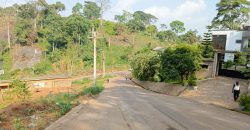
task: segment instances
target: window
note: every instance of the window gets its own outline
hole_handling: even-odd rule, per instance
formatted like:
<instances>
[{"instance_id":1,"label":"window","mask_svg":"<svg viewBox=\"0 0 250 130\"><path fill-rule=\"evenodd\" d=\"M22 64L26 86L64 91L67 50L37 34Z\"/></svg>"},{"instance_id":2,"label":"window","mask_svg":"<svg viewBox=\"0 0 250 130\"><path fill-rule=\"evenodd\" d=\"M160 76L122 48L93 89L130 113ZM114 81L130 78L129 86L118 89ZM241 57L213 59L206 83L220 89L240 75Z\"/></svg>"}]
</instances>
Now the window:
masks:
<instances>
[{"instance_id":1,"label":"window","mask_svg":"<svg viewBox=\"0 0 250 130\"><path fill-rule=\"evenodd\" d=\"M207 65L203 64L201 65L202 69L208 69L210 67Z\"/></svg>"},{"instance_id":2,"label":"window","mask_svg":"<svg viewBox=\"0 0 250 130\"><path fill-rule=\"evenodd\" d=\"M242 40L236 40L236 43L242 43Z\"/></svg>"}]
</instances>

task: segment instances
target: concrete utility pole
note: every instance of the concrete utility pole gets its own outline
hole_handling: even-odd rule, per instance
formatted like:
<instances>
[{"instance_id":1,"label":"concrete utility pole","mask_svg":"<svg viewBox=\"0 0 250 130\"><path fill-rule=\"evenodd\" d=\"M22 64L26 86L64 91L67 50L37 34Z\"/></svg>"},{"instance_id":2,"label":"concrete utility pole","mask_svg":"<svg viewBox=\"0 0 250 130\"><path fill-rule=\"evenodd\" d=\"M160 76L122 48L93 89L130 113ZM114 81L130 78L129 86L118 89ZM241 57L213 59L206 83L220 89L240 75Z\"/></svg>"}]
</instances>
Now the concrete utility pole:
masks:
<instances>
[{"instance_id":1,"label":"concrete utility pole","mask_svg":"<svg viewBox=\"0 0 250 130\"><path fill-rule=\"evenodd\" d=\"M92 29L92 36L88 38L93 39L94 45L94 49L93 47L94 51L94 61L93 76L93 87L97 86L96 85L96 64L97 60L96 62L97 56L96 44L97 40L97 34L95 30L94 31L94 26Z\"/></svg>"},{"instance_id":2,"label":"concrete utility pole","mask_svg":"<svg viewBox=\"0 0 250 130\"><path fill-rule=\"evenodd\" d=\"M9 50L11 47L10 34L10 18L8 21L8 26L7 24L8 28L7 26L8 30L7 32L8 34L8 46Z\"/></svg>"},{"instance_id":3,"label":"concrete utility pole","mask_svg":"<svg viewBox=\"0 0 250 130\"><path fill-rule=\"evenodd\" d=\"M96 86L96 62L97 62L96 59L97 58L96 41L97 41L97 37L96 37L97 33L95 31L93 31L93 41L94 41L94 72L93 71L94 79L93 79L94 88ZM94 29L93 29L94 30Z\"/></svg>"},{"instance_id":4,"label":"concrete utility pole","mask_svg":"<svg viewBox=\"0 0 250 130\"><path fill-rule=\"evenodd\" d=\"M103 66L103 73L102 77L104 78L106 76L105 63L106 65L105 60L105 53L103 49L102 54L102 60L103 64L102 62Z\"/></svg>"}]
</instances>

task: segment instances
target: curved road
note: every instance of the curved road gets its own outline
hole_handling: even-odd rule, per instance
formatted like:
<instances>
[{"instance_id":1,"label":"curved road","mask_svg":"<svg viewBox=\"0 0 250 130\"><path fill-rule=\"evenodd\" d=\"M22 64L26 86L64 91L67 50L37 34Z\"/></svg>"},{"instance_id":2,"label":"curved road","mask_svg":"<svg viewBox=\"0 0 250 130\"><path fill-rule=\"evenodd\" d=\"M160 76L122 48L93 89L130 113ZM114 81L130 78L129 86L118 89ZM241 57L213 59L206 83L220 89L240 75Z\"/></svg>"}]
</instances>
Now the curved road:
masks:
<instances>
[{"instance_id":1,"label":"curved road","mask_svg":"<svg viewBox=\"0 0 250 130\"><path fill-rule=\"evenodd\" d=\"M65 116L60 119L47 128L47 130L250 130L250 116L220 108L196 102L192 100L158 94L145 90L122 78L119 77L112 80L107 86L103 93L95 100L91 100L88 104L83 104L75 108Z\"/></svg>"}]
</instances>

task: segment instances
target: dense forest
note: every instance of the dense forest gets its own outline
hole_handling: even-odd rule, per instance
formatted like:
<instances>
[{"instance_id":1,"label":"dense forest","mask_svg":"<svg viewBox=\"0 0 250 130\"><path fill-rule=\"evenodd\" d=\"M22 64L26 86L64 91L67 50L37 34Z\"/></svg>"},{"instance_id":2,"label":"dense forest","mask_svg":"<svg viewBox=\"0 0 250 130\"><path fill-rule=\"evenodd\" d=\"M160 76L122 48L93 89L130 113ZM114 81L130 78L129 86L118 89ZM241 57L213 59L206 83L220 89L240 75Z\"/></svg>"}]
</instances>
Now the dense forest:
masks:
<instances>
[{"instance_id":1,"label":"dense forest","mask_svg":"<svg viewBox=\"0 0 250 130\"><path fill-rule=\"evenodd\" d=\"M109 1L99 1L95 2L87 1L83 3L78 3L73 7L71 15L66 17L60 15L60 12L65 10L65 6L62 2L57 2L53 4L49 4L44 0L40 0L36 2L31 2L21 5L16 4L12 6L4 8L0 8L1 25L0 36L0 54L1 52L0 60L2 61L5 74L0 77L4 79L14 78L48 74L60 74L64 73L73 74L79 74L90 71L93 64L93 43L91 38L93 30L98 32L98 43L97 47L98 53L98 70L102 70L102 64L105 63L107 69L118 69L127 68L128 62L132 53L144 47L171 46L181 43L196 44L201 42L201 37L197 35L197 31L190 30L186 31L184 23L177 20L172 22L168 28L166 24L161 24L158 30L156 24L157 18L140 10L132 13L126 11L114 17L115 21L107 21L102 19L103 14L109 5ZM25 59L25 56L15 56L15 51L21 47L31 47L37 49L42 52L40 62L35 64L31 67L30 66L21 68L13 67L18 65L16 62L21 59Z\"/></svg>"}]
</instances>

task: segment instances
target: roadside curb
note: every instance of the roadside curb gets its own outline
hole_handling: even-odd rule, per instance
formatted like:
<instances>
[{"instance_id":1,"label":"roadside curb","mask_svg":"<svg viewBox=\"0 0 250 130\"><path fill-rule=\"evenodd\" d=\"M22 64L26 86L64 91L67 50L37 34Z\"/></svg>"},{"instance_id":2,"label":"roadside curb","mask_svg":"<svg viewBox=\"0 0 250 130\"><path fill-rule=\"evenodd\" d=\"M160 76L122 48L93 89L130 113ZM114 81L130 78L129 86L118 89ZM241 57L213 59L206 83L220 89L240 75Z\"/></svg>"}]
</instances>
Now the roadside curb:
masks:
<instances>
[{"instance_id":1,"label":"roadside curb","mask_svg":"<svg viewBox=\"0 0 250 130\"><path fill-rule=\"evenodd\" d=\"M139 86L144 89L155 93L167 95L172 96L177 96L178 97L179 96L189 88L184 86L183 85L183 90L181 90L176 94L172 94L175 92L172 91L171 93L171 89L168 93L164 92L158 91L151 89L150 88L150 87L143 86L143 85L139 83L132 79L131 81L138 86Z\"/></svg>"}]
</instances>

